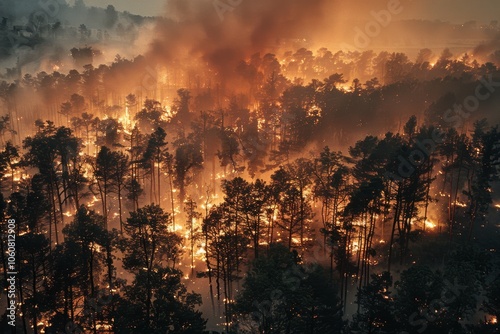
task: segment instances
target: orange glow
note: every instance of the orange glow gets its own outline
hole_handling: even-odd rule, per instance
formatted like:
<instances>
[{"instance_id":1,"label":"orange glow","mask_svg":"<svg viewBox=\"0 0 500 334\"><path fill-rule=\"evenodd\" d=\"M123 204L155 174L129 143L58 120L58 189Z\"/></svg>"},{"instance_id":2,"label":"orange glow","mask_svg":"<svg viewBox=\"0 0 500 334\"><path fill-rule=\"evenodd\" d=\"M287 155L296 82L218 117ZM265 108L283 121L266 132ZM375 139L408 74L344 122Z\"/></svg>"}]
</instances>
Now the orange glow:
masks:
<instances>
[{"instance_id":1,"label":"orange glow","mask_svg":"<svg viewBox=\"0 0 500 334\"><path fill-rule=\"evenodd\" d=\"M429 229L434 229L438 226L436 224L428 220L426 220L425 223L425 227Z\"/></svg>"}]
</instances>

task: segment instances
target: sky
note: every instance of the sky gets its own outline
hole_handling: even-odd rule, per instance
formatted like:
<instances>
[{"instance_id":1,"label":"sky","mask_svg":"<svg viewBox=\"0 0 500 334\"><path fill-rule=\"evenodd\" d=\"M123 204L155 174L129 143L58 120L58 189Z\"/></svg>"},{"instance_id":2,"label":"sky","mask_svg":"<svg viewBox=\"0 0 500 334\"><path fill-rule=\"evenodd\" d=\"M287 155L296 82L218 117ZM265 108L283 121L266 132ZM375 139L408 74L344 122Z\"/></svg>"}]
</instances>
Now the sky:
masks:
<instances>
[{"instance_id":1,"label":"sky","mask_svg":"<svg viewBox=\"0 0 500 334\"><path fill-rule=\"evenodd\" d=\"M408 8L401 15L401 19L426 19L448 21L458 23L464 22L470 20L475 20L479 22L489 22L493 20L500 20L500 0L399 0L402 6ZM84 0L87 5L92 6L106 7L109 4L113 4L118 11L128 11L132 13L149 16L154 16L164 13L164 5L166 0ZM346 3L353 4L355 7L348 10L354 16L359 10L360 14L366 11L382 9L387 6L388 1L399 1L397 0L356 0ZM220 1L230 3L230 1L222 0ZM68 0L70 3L75 1ZM252 1L250 0L241 0L244 1Z\"/></svg>"},{"instance_id":2,"label":"sky","mask_svg":"<svg viewBox=\"0 0 500 334\"><path fill-rule=\"evenodd\" d=\"M419 15L431 20L440 19L444 21L449 21L457 23L463 22L469 20L475 20L479 22L489 22L493 20L500 20L500 1L496 0L431 0L413 1L416 3L409 6L415 5L416 9L413 15L417 16Z\"/></svg>"},{"instance_id":3,"label":"sky","mask_svg":"<svg viewBox=\"0 0 500 334\"><path fill-rule=\"evenodd\" d=\"M110 4L114 6L118 11L128 11L132 13L147 16L156 16L160 15L164 13L164 8L165 0L84 0L87 6L106 7ZM67 2L69 3L72 1L68 0Z\"/></svg>"}]
</instances>

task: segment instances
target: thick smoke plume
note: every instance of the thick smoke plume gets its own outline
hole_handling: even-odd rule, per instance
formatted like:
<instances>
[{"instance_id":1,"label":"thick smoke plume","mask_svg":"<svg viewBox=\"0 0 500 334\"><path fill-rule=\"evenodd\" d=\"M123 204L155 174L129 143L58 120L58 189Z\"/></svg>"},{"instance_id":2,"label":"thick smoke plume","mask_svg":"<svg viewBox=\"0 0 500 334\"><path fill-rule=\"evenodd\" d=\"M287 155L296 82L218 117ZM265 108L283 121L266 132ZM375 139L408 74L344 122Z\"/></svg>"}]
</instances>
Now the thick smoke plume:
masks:
<instances>
[{"instance_id":1,"label":"thick smoke plume","mask_svg":"<svg viewBox=\"0 0 500 334\"><path fill-rule=\"evenodd\" d=\"M279 45L288 41L300 39L305 39L324 25L328 10L333 5L333 1L321 0L268 0L216 1L196 0L192 1L178 0L172 0L167 3L166 13L169 19L159 22L157 30L158 36L151 49L149 55L158 61L168 63L174 60L178 60L179 54L193 60L201 60L220 75L224 76L230 73L239 61L247 59L254 53L266 51L271 52L276 51Z\"/></svg>"}]
</instances>

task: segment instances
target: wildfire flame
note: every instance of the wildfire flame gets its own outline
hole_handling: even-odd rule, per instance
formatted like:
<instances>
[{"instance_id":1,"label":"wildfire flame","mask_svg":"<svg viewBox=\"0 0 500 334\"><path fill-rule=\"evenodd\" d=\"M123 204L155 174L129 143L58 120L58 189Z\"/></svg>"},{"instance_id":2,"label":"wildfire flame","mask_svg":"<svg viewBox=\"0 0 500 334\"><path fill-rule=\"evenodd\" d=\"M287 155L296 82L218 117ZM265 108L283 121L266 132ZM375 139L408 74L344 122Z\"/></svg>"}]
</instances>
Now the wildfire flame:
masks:
<instances>
[{"instance_id":1,"label":"wildfire flame","mask_svg":"<svg viewBox=\"0 0 500 334\"><path fill-rule=\"evenodd\" d=\"M436 224L428 220L426 220L425 223L425 227L429 229L434 229L438 226Z\"/></svg>"}]
</instances>

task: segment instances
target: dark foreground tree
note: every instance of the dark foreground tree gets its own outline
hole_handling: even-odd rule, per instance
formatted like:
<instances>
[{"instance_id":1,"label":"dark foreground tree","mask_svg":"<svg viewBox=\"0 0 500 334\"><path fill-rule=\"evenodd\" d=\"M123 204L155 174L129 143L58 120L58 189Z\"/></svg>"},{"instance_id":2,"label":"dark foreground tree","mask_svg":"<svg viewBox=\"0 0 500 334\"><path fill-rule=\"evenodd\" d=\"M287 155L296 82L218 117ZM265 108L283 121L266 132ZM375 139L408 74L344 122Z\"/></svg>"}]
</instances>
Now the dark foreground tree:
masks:
<instances>
[{"instance_id":1,"label":"dark foreground tree","mask_svg":"<svg viewBox=\"0 0 500 334\"><path fill-rule=\"evenodd\" d=\"M389 287L392 286L392 277L387 271L380 274L373 274L371 282L359 291L360 312L355 316L352 327L360 332L369 334L379 332L392 333L394 330L394 319L393 315L394 305L393 299L390 294Z\"/></svg>"},{"instance_id":2,"label":"dark foreground tree","mask_svg":"<svg viewBox=\"0 0 500 334\"><path fill-rule=\"evenodd\" d=\"M149 273L143 270L136 275L132 285L125 288L125 296L119 300L115 316L115 333L129 334L142 333L161 334L168 333L189 334L202 333L205 328L206 321L202 317L202 313L194 309L202 302L200 294L188 293L181 281L183 276L181 271L167 267L165 268L158 268L153 272ZM152 303L152 311L148 318L145 295L150 288L154 299Z\"/></svg>"},{"instance_id":3,"label":"dark foreground tree","mask_svg":"<svg viewBox=\"0 0 500 334\"><path fill-rule=\"evenodd\" d=\"M301 264L297 252L290 252L285 246L278 244L272 244L267 254L256 259L253 264L243 285L243 290L237 298L235 310L237 333L295 333L299 334L314 333L341 333L343 325L341 309L337 290L328 278L328 273L321 267L317 265L307 265Z\"/></svg>"},{"instance_id":4,"label":"dark foreground tree","mask_svg":"<svg viewBox=\"0 0 500 334\"><path fill-rule=\"evenodd\" d=\"M447 332L446 327L442 327L445 322L443 321L445 304L442 299L446 300L442 293L444 284L441 272L435 272L426 266L415 266L401 272L401 280L395 283L397 294L395 302L395 313L400 330L403 330L409 333L419 333L428 330L432 332Z\"/></svg>"},{"instance_id":5,"label":"dark foreground tree","mask_svg":"<svg viewBox=\"0 0 500 334\"><path fill-rule=\"evenodd\" d=\"M124 240L122 248L124 255L124 268L128 270L135 275L132 285L126 287L123 298L119 301L115 316L115 332L127 334L138 333L201 333L205 326L205 321L195 307L201 303L201 296L193 292L189 294L181 281L182 272L174 268L181 252L182 237L168 231L171 221L169 215L156 205L148 205L131 213L124 227L128 237Z\"/></svg>"}]
</instances>

